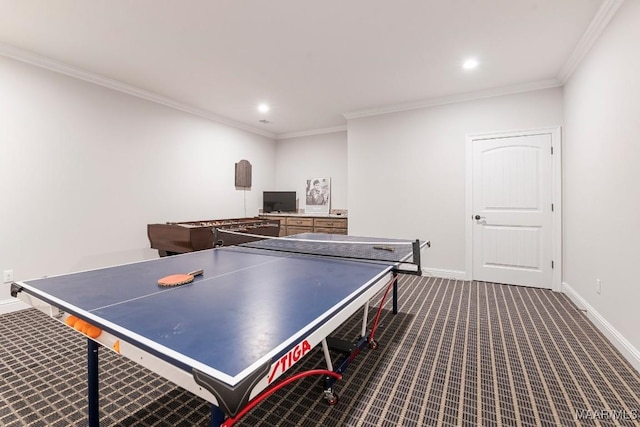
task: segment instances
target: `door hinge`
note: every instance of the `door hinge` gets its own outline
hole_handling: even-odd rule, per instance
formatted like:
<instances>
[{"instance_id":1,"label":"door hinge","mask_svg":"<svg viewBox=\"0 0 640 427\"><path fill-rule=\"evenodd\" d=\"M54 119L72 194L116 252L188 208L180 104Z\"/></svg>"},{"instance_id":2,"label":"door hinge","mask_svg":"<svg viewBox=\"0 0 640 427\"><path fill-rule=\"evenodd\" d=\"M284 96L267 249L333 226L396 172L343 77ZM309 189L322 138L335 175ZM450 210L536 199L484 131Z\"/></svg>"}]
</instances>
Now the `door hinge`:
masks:
<instances>
[{"instance_id":1,"label":"door hinge","mask_svg":"<svg viewBox=\"0 0 640 427\"><path fill-rule=\"evenodd\" d=\"M551 155L555 154L554 153L553 146L551 146Z\"/></svg>"},{"instance_id":2,"label":"door hinge","mask_svg":"<svg viewBox=\"0 0 640 427\"><path fill-rule=\"evenodd\" d=\"M552 259L551 263L551 267L553 270L554 266L554 262Z\"/></svg>"},{"instance_id":3,"label":"door hinge","mask_svg":"<svg viewBox=\"0 0 640 427\"><path fill-rule=\"evenodd\" d=\"M554 209L554 205L552 202L551 206L551 210L553 213Z\"/></svg>"}]
</instances>

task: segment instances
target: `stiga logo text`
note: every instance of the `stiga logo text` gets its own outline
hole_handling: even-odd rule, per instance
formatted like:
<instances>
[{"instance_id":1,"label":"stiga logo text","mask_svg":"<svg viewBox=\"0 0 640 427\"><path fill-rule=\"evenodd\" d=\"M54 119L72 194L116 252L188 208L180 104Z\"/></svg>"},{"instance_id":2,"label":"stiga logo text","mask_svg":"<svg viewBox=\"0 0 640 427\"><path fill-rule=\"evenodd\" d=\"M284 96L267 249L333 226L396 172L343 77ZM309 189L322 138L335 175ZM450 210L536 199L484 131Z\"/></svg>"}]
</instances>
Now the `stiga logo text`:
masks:
<instances>
[{"instance_id":1,"label":"stiga logo text","mask_svg":"<svg viewBox=\"0 0 640 427\"><path fill-rule=\"evenodd\" d=\"M311 346L306 339L291 350L287 353L273 366L272 371L267 382L271 383L275 377L278 372L283 373L304 356L304 355L311 350Z\"/></svg>"}]
</instances>

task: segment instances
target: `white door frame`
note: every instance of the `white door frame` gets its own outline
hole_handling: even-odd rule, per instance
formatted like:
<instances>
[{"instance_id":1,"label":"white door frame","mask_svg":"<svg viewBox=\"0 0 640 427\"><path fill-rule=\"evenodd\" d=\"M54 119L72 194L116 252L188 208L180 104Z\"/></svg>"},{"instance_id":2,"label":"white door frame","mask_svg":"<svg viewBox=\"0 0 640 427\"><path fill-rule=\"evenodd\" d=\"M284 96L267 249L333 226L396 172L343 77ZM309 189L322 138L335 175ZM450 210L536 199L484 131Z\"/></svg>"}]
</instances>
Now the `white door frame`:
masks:
<instances>
[{"instance_id":1,"label":"white door frame","mask_svg":"<svg viewBox=\"0 0 640 427\"><path fill-rule=\"evenodd\" d=\"M552 162L552 201L554 208L552 218L552 257L554 264L552 275L552 291L561 292L562 268L562 179L561 167L562 163L561 134L561 126L554 127L526 130L508 131L466 135L466 166L465 189L465 249L466 253L465 260L466 269L465 274L465 280L473 280L473 214L472 195L473 182L472 178L473 166L473 143L478 140L532 135L551 134L553 151Z\"/></svg>"}]
</instances>

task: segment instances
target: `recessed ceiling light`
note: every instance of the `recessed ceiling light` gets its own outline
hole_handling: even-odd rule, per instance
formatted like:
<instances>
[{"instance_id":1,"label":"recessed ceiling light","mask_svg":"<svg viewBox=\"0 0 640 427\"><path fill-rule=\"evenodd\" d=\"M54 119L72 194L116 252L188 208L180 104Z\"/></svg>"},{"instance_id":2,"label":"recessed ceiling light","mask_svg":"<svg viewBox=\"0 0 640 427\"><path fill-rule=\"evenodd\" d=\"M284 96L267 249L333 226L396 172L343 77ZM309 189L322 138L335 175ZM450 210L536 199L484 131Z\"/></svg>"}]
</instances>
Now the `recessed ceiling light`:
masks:
<instances>
[{"instance_id":1,"label":"recessed ceiling light","mask_svg":"<svg viewBox=\"0 0 640 427\"><path fill-rule=\"evenodd\" d=\"M264 113L268 112L270 108L268 108L270 107L266 104L263 103L258 106L258 111L262 113Z\"/></svg>"},{"instance_id":2,"label":"recessed ceiling light","mask_svg":"<svg viewBox=\"0 0 640 427\"><path fill-rule=\"evenodd\" d=\"M470 70L476 68L479 64L479 63L476 59L472 58L468 59L463 63L463 69L468 70Z\"/></svg>"}]
</instances>

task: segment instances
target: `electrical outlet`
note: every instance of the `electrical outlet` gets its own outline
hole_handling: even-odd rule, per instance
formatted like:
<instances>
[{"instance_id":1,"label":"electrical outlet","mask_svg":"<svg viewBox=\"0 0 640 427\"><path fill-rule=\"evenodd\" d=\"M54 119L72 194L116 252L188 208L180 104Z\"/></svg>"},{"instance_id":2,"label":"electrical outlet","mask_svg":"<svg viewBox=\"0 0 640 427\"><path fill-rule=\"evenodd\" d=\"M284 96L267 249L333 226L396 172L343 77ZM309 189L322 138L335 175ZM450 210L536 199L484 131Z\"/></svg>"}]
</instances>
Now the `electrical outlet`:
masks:
<instances>
[{"instance_id":1,"label":"electrical outlet","mask_svg":"<svg viewBox=\"0 0 640 427\"><path fill-rule=\"evenodd\" d=\"M3 283L9 283L13 281L13 270L5 270L3 273Z\"/></svg>"},{"instance_id":2,"label":"electrical outlet","mask_svg":"<svg viewBox=\"0 0 640 427\"><path fill-rule=\"evenodd\" d=\"M596 290L597 294L601 294L602 288L601 280L600 279L596 279Z\"/></svg>"}]
</instances>

